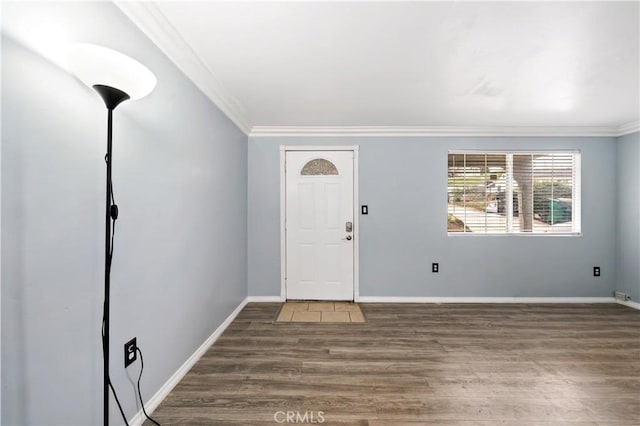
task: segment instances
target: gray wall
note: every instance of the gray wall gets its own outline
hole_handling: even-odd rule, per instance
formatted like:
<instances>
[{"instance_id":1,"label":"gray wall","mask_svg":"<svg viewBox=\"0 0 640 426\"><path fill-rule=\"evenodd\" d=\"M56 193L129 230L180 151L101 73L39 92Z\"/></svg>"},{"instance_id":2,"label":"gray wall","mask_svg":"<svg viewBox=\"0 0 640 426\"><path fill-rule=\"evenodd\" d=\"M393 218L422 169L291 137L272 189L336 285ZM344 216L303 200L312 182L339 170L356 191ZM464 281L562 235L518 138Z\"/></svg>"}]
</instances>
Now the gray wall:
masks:
<instances>
[{"instance_id":1,"label":"gray wall","mask_svg":"<svg viewBox=\"0 0 640 426\"><path fill-rule=\"evenodd\" d=\"M509 296L611 296L616 284L616 218L612 210L616 202L616 147L614 138L533 138L347 137L249 137L249 235L248 268L249 294L255 296L280 295L279 145L360 145L360 203L369 205L369 216L360 216L360 296L484 296L488 297ZM446 236L447 149L579 149L582 153L582 237L501 236ZM432 262L440 262L441 273L432 274L430 270ZM591 276L594 265L602 266L602 277Z\"/></svg>"},{"instance_id":2,"label":"gray wall","mask_svg":"<svg viewBox=\"0 0 640 426\"><path fill-rule=\"evenodd\" d=\"M617 290L629 294L634 302L640 302L640 229L639 225L640 211L640 132L617 138L617 181L618 193L617 208L618 224L617 257L618 277Z\"/></svg>"},{"instance_id":3,"label":"gray wall","mask_svg":"<svg viewBox=\"0 0 640 426\"><path fill-rule=\"evenodd\" d=\"M142 393L148 400L246 297L247 139L113 4L69 2L41 4L3 3L3 20L19 20L34 32L38 27L30 20L35 12L46 17L47 24L60 26L72 40L105 45L137 58L157 74L158 87L145 99L123 103L114 112L114 191L120 211L116 232L112 282L111 376L129 418L137 412L132 385L123 367L123 344L135 335L146 359ZM2 425L96 425L102 423L102 366L100 332L103 285L104 182L106 139L106 110L98 95L65 72L3 33L2 46ZM112 424L123 424L113 402L110 413ZM137 378L139 363L129 368L130 377Z\"/></svg>"}]
</instances>

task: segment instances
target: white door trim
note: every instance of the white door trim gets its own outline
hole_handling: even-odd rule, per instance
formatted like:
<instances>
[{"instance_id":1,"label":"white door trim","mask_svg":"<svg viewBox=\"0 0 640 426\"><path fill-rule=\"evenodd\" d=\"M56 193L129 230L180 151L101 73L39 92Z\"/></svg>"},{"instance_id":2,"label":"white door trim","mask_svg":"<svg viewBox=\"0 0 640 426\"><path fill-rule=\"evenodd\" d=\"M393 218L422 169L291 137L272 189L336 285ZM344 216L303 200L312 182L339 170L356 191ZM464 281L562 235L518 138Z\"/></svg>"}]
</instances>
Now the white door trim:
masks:
<instances>
[{"instance_id":1,"label":"white door trim","mask_svg":"<svg viewBox=\"0 0 640 426\"><path fill-rule=\"evenodd\" d=\"M285 231L286 211L285 160L287 151L352 151L354 155L353 158L353 194L354 198L353 203L354 212L353 216L354 228L354 301L358 302L360 298L359 293L359 185L358 174L359 154L359 145L337 146L294 146L280 145L280 221L281 253L281 284L280 301L286 301L286 229Z\"/></svg>"}]
</instances>

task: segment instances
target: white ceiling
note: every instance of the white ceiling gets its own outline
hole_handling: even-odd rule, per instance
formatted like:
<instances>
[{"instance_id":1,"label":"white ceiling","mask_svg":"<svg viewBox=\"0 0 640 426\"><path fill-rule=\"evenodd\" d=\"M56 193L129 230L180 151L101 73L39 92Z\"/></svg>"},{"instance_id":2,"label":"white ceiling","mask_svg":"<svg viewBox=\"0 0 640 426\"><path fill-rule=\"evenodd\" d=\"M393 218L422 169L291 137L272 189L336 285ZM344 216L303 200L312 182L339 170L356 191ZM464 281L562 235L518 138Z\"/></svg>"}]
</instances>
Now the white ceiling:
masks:
<instances>
[{"instance_id":1,"label":"white ceiling","mask_svg":"<svg viewBox=\"0 0 640 426\"><path fill-rule=\"evenodd\" d=\"M470 2L181 2L118 2L119 7L245 132L254 134L287 132L368 131L485 134L507 132L530 134L614 134L636 129L640 112L640 15L639 2Z\"/></svg>"}]
</instances>

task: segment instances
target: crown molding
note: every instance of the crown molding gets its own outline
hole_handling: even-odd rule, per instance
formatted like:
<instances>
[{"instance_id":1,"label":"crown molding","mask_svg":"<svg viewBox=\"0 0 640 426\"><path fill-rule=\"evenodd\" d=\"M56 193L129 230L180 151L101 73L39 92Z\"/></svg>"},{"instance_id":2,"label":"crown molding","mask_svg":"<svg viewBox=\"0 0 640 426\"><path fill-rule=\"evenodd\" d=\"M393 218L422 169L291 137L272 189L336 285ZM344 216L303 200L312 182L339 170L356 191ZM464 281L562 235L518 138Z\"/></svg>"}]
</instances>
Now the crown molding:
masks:
<instances>
[{"instance_id":1,"label":"crown molding","mask_svg":"<svg viewBox=\"0 0 640 426\"><path fill-rule=\"evenodd\" d=\"M618 127L618 132L617 136L622 136L633 133L640 132L640 121L633 121L635 122L630 122L625 124Z\"/></svg>"},{"instance_id":2,"label":"crown molding","mask_svg":"<svg viewBox=\"0 0 640 426\"><path fill-rule=\"evenodd\" d=\"M247 135L251 129L250 122L240 102L230 95L208 66L180 34L157 6L151 2L115 1L116 6L166 54L169 58L208 98L235 124Z\"/></svg>"},{"instance_id":3,"label":"crown molding","mask_svg":"<svg viewBox=\"0 0 640 426\"><path fill-rule=\"evenodd\" d=\"M244 108L238 100L234 98L191 46L171 23L154 2L145 2L117 0L115 5L163 51L176 66L236 125L246 134L253 137L286 136L346 136L411 137L434 136L581 136L617 137L640 131L640 122L636 121L617 126L576 126L572 127L554 126L482 126L476 127L454 126L252 126Z\"/></svg>"},{"instance_id":4,"label":"crown molding","mask_svg":"<svg viewBox=\"0 0 640 426\"><path fill-rule=\"evenodd\" d=\"M633 132L631 124L635 124L636 132L638 123L632 123L621 127L592 126L574 127L510 126L500 127L470 127L414 126L410 127L394 126L259 126L253 126L248 136L254 137L289 136L311 136L370 137L374 136L381 137L413 137L436 136L480 136L484 137L491 136L581 136L614 137ZM621 133L624 127L625 133Z\"/></svg>"}]
</instances>

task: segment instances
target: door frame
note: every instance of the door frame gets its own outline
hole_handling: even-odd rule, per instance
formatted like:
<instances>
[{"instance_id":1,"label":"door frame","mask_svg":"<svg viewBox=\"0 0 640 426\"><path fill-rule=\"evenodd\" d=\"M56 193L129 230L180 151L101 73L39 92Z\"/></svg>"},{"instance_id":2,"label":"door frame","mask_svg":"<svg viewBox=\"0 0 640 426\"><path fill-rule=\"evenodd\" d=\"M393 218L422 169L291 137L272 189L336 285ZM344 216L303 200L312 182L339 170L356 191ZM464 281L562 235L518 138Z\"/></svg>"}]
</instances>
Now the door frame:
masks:
<instances>
[{"instance_id":1,"label":"door frame","mask_svg":"<svg viewBox=\"0 0 640 426\"><path fill-rule=\"evenodd\" d=\"M281 286L280 301L286 301L286 277L287 265L286 228L286 176L285 172L286 154L287 151L353 151L353 215L354 231L353 248L354 252L353 265L353 293L354 302L359 302L359 190L359 182L358 178L359 162L359 145L333 146L298 146L280 145L280 228L281 250Z\"/></svg>"}]
</instances>

